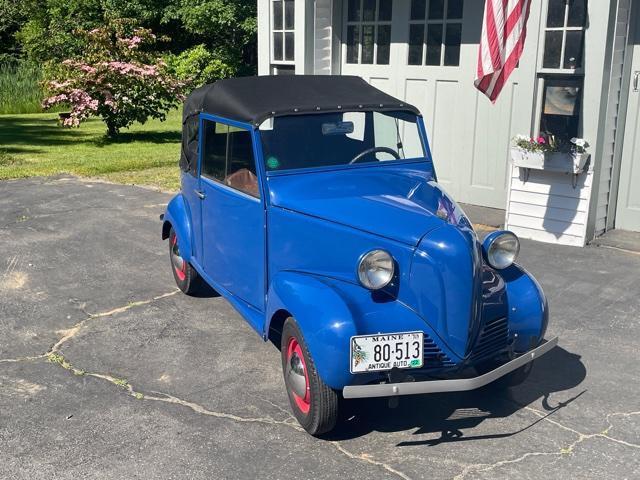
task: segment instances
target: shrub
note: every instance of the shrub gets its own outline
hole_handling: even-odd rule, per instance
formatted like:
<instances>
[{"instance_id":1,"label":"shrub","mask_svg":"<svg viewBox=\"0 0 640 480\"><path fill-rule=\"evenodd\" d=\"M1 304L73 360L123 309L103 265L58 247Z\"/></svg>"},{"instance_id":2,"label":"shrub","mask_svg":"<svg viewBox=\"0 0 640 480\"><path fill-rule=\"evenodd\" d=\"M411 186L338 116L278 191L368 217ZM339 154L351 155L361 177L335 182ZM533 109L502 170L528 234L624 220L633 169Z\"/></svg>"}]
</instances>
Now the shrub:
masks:
<instances>
[{"instance_id":1,"label":"shrub","mask_svg":"<svg viewBox=\"0 0 640 480\"><path fill-rule=\"evenodd\" d=\"M212 83L219 79L231 77L237 75L237 68L216 57L212 52L207 49L205 45L199 45L185 51L178 55L171 55L166 58L167 62L171 71L175 73L176 77L187 84L190 89L198 87L208 83Z\"/></svg>"},{"instance_id":2,"label":"shrub","mask_svg":"<svg viewBox=\"0 0 640 480\"><path fill-rule=\"evenodd\" d=\"M165 119L167 111L174 107L182 97L183 84L168 73L165 63L150 52L157 40L156 36L148 29L134 27L129 21L118 20L104 27L78 31L77 35L84 38L87 46L81 56L64 60L59 66L51 65L50 78L46 85L51 95L42 104L46 108L62 103L68 103L71 107L70 115L63 120L65 126L76 126L91 116L101 117L106 124L109 136L116 135L120 129L128 127L135 122L144 123L148 118Z\"/></svg>"}]
</instances>

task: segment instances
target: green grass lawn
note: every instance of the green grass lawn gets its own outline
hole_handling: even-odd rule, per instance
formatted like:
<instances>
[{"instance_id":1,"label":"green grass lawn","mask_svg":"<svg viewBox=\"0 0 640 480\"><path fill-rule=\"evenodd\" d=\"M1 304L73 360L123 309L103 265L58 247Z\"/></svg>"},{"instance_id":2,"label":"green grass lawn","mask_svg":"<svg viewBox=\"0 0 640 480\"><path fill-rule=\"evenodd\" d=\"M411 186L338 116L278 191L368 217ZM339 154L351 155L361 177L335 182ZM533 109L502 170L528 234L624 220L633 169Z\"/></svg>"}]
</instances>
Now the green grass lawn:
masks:
<instances>
[{"instance_id":1,"label":"green grass lawn","mask_svg":"<svg viewBox=\"0 0 640 480\"><path fill-rule=\"evenodd\" d=\"M153 120L143 125L135 124L128 130L123 130L117 138L111 139L105 136L106 128L103 122L97 119L88 120L78 128L63 128L58 125L57 114L0 115L0 180L6 179L63 174L100 178L120 183L155 186L165 190L174 190L179 188L180 115L180 111L171 111L164 122Z\"/></svg>"}]
</instances>

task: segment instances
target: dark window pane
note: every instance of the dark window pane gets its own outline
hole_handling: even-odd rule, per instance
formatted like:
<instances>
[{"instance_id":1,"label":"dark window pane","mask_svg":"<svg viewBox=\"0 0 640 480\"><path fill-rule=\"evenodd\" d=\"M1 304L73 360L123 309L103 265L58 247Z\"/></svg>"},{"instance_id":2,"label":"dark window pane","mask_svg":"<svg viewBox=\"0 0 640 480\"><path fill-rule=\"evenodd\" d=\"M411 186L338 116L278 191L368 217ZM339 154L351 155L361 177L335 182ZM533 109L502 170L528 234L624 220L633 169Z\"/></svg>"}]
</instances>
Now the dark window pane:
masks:
<instances>
[{"instance_id":1,"label":"dark window pane","mask_svg":"<svg viewBox=\"0 0 640 480\"><path fill-rule=\"evenodd\" d=\"M562 43L562 38L563 34L562 31L547 31L545 35L544 55L543 64L543 68L560 68L560 62Z\"/></svg>"},{"instance_id":2,"label":"dark window pane","mask_svg":"<svg viewBox=\"0 0 640 480\"><path fill-rule=\"evenodd\" d=\"M547 19L547 27L564 27L565 10L566 0L549 0Z\"/></svg>"},{"instance_id":3,"label":"dark window pane","mask_svg":"<svg viewBox=\"0 0 640 480\"><path fill-rule=\"evenodd\" d=\"M225 179L227 138L228 126L210 121L204 120L204 136L203 141L204 143L201 170L201 174L207 177L221 181Z\"/></svg>"},{"instance_id":4,"label":"dark window pane","mask_svg":"<svg viewBox=\"0 0 640 480\"><path fill-rule=\"evenodd\" d=\"M447 7L447 19L463 19L463 4L464 4L463 0L449 0Z\"/></svg>"},{"instance_id":5,"label":"dark window pane","mask_svg":"<svg viewBox=\"0 0 640 480\"><path fill-rule=\"evenodd\" d=\"M374 25L363 26L362 45L362 51L361 64L373 64L374 54Z\"/></svg>"},{"instance_id":6,"label":"dark window pane","mask_svg":"<svg viewBox=\"0 0 640 480\"><path fill-rule=\"evenodd\" d=\"M584 27L586 24L586 0L569 0L569 9L568 20L567 25L573 27Z\"/></svg>"},{"instance_id":7,"label":"dark window pane","mask_svg":"<svg viewBox=\"0 0 640 480\"><path fill-rule=\"evenodd\" d=\"M423 48L424 36L424 25L418 24L410 25L409 40L409 52L408 65L421 65L422 63Z\"/></svg>"},{"instance_id":8,"label":"dark window pane","mask_svg":"<svg viewBox=\"0 0 640 480\"><path fill-rule=\"evenodd\" d=\"M411 9L411 20L421 20L425 18L426 6L426 0L412 0Z\"/></svg>"},{"instance_id":9,"label":"dark window pane","mask_svg":"<svg viewBox=\"0 0 640 480\"><path fill-rule=\"evenodd\" d=\"M582 59L584 31L567 31L564 58L564 68L573 69L582 67Z\"/></svg>"},{"instance_id":10,"label":"dark window pane","mask_svg":"<svg viewBox=\"0 0 640 480\"><path fill-rule=\"evenodd\" d=\"M461 42L462 24L455 23L446 25L446 30L444 60L444 66L458 66L460 58L460 48Z\"/></svg>"},{"instance_id":11,"label":"dark window pane","mask_svg":"<svg viewBox=\"0 0 640 480\"><path fill-rule=\"evenodd\" d=\"M273 33L274 51L274 60L283 60L283 52L284 48L283 43L283 34L279 32Z\"/></svg>"},{"instance_id":12,"label":"dark window pane","mask_svg":"<svg viewBox=\"0 0 640 480\"><path fill-rule=\"evenodd\" d=\"M428 19L431 20L438 19L442 19L444 14L444 0L429 0L429 10Z\"/></svg>"},{"instance_id":13,"label":"dark window pane","mask_svg":"<svg viewBox=\"0 0 640 480\"><path fill-rule=\"evenodd\" d=\"M273 1L273 30L282 30L283 24L283 1Z\"/></svg>"},{"instance_id":14,"label":"dark window pane","mask_svg":"<svg viewBox=\"0 0 640 480\"><path fill-rule=\"evenodd\" d=\"M294 32L285 32L285 60L290 61L294 60Z\"/></svg>"},{"instance_id":15,"label":"dark window pane","mask_svg":"<svg viewBox=\"0 0 640 480\"><path fill-rule=\"evenodd\" d=\"M427 35L426 65L441 65L441 53L443 33L443 25L439 24L433 24L428 26Z\"/></svg>"},{"instance_id":16,"label":"dark window pane","mask_svg":"<svg viewBox=\"0 0 640 480\"><path fill-rule=\"evenodd\" d=\"M347 63L353 63L357 64L359 59L360 30L360 26L349 26L347 29Z\"/></svg>"},{"instance_id":17,"label":"dark window pane","mask_svg":"<svg viewBox=\"0 0 640 480\"><path fill-rule=\"evenodd\" d=\"M390 41L391 25L378 25L377 44L377 56L376 63L385 65L389 64L390 50Z\"/></svg>"},{"instance_id":18,"label":"dark window pane","mask_svg":"<svg viewBox=\"0 0 640 480\"><path fill-rule=\"evenodd\" d=\"M363 21L374 21L375 19L375 14L376 0L364 0L363 3Z\"/></svg>"},{"instance_id":19,"label":"dark window pane","mask_svg":"<svg viewBox=\"0 0 640 480\"><path fill-rule=\"evenodd\" d=\"M259 191L251 137L250 132L245 130L236 130L230 129L228 143L228 163L226 175L223 182L227 185L231 187L253 196L259 197Z\"/></svg>"},{"instance_id":20,"label":"dark window pane","mask_svg":"<svg viewBox=\"0 0 640 480\"><path fill-rule=\"evenodd\" d=\"M553 136L558 144L568 146L570 139L578 136L582 98L583 79L561 78L549 78L545 79L544 102L540 128L543 133Z\"/></svg>"},{"instance_id":21,"label":"dark window pane","mask_svg":"<svg viewBox=\"0 0 640 480\"><path fill-rule=\"evenodd\" d=\"M285 0L285 29L290 30L294 29L294 6L295 4L293 0Z\"/></svg>"},{"instance_id":22,"label":"dark window pane","mask_svg":"<svg viewBox=\"0 0 640 480\"><path fill-rule=\"evenodd\" d=\"M379 4L378 21L392 21L392 0L380 0Z\"/></svg>"},{"instance_id":23,"label":"dark window pane","mask_svg":"<svg viewBox=\"0 0 640 480\"><path fill-rule=\"evenodd\" d=\"M361 11L360 9L361 5L361 0L349 0L348 5L348 21L360 21Z\"/></svg>"}]
</instances>

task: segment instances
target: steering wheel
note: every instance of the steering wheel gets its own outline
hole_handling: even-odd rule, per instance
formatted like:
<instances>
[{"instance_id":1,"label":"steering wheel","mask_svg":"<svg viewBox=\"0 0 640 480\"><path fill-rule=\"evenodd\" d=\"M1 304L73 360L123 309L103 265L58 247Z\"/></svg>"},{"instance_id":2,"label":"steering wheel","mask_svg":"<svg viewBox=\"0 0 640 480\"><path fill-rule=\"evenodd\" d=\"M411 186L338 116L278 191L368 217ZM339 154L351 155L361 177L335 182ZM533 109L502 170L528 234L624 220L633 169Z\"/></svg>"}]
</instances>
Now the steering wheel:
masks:
<instances>
[{"instance_id":1,"label":"steering wheel","mask_svg":"<svg viewBox=\"0 0 640 480\"><path fill-rule=\"evenodd\" d=\"M369 154L381 152L382 153L387 153L393 156L396 160L400 160L401 158L398 152L397 152L391 148L387 147L372 147L360 153L353 158L349 163L349 165L356 163ZM381 161L380 160L376 158L377 161Z\"/></svg>"}]
</instances>

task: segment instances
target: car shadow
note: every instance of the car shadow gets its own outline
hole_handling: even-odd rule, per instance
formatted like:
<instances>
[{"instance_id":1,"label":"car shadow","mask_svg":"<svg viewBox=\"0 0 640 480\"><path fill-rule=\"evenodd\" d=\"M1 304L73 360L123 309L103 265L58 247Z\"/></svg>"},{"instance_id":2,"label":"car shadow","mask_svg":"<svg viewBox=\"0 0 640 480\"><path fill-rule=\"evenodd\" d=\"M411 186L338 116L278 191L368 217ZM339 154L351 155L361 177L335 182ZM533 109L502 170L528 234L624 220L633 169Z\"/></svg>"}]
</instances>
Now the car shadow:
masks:
<instances>
[{"instance_id":1,"label":"car shadow","mask_svg":"<svg viewBox=\"0 0 640 480\"><path fill-rule=\"evenodd\" d=\"M479 435L469 432L487 419L509 417L531 403L541 398L545 416L549 416L578 400L586 390L556 404L550 402L551 393L568 390L580 385L586 376L586 369L579 356L557 347L536 362L530 376L522 385L509 389L503 389L493 384L474 391L454 393L408 396L398 398L395 407L389 398L345 400L343 419L330 435L329 440L342 440L360 437L373 431L394 432L416 429L412 435L439 434L439 437L422 440L409 440L398 443L398 447L420 445L433 446L445 443L511 437L531 428L545 418L532 418L531 423L514 431Z\"/></svg>"}]
</instances>

